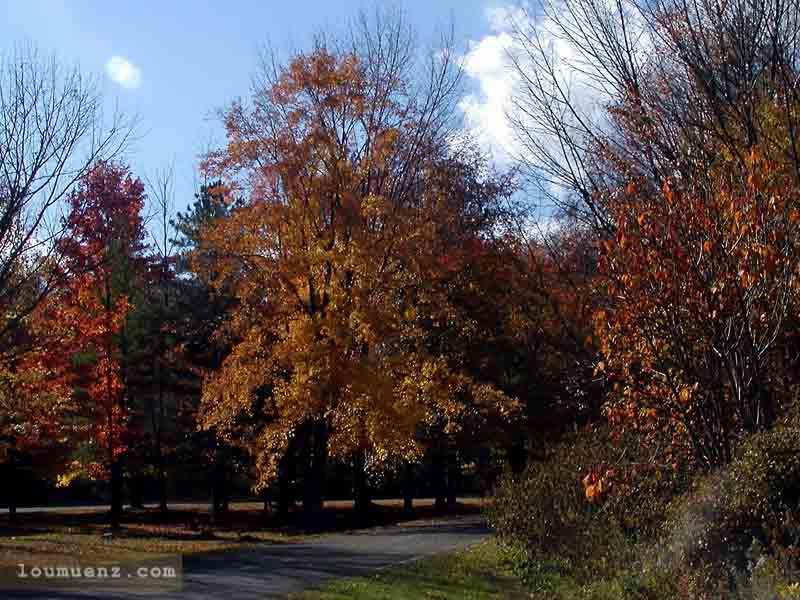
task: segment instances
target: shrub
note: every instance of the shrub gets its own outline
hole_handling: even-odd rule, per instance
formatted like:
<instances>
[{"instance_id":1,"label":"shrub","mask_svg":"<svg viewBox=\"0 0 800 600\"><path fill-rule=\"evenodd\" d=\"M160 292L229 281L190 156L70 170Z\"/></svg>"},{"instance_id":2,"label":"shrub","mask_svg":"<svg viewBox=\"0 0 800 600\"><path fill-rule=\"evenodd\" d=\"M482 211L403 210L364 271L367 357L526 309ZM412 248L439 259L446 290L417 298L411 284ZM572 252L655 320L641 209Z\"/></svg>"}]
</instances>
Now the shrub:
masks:
<instances>
[{"instance_id":1,"label":"shrub","mask_svg":"<svg viewBox=\"0 0 800 600\"><path fill-rule=\"evenodd\" d=\"M664 541L658 562L680 576L694 597L707 597L713 593L737 594L740 598L774 597L781 581L797 573L800 542L800 428L783 426L769 431L752 435L738 450L733 461L726 467L699 479L692 490L671 504L664 530Z\"/></svg>"},{"instance_id":2,"label":"shrub","mask_svg":"<svg viewBox=\"0 0 800 600\"><path fill-rule=\"evenodd\" d=\"M604 439L593 434L572 435L549 453L545 460L531 463L521 475L505 474L497 487L493 504L488 512L488 520L500 538L522 549L519 562L520 570L524 571L539 568L543 560L557 555L563 566L587 572L610 572L626 558L632 557L632 549L616 515L606 508L587 502L581 480L587 471L605 457L611 456L613 449L604 444Z\"/></svg>"}]
</instances>

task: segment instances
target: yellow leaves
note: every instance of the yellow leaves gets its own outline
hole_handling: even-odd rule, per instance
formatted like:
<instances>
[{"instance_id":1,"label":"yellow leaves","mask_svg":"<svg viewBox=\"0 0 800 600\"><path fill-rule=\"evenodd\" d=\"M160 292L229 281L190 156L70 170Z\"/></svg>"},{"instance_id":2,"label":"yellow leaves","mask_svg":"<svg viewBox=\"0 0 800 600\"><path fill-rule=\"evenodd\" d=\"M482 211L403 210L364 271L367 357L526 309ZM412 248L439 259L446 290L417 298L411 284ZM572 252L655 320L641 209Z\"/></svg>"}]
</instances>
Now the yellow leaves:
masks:
<instances>
[{"instance_id":1,"label":"yellow leaves","mask_svg":"<svg viewBox=\"0 0 800 600\"><path fill-rule=\"evenodd\" d=\"M685 386L680 389L678 396L678 399L681 404L685 405L689 403L691 399L692 393L691 389Z\"/></svg>"},{"instance_id":2,"label":"yellow leaves","mask_svg":"<svg viewBox=\"0 0 800 600\"><path fill-rule=\"evenodd\" d=\"M67 487L76 479L84 475L84 465L78 461L72 461L69 465L67 471L64 473L57 475L56 482L56 487L63 488Z\"/></svg>"},{"instance_id":3,"label":"yellow leaves","mask_svg":"<svg viewBox=\"0 0 800 600\"><path fill-rule=\"evenodd\" d=\"M413 321L415 320L417 316L417 312L415 308L412 306L410 306L405 309L404 314L404 318L408 321Z\"/></svg>"},{"instance_id":4,"label":"yellow leaves","mask_svg":"<svg viewBox=\"0 0 800 600\"><path fill-rule=\"evenodd\" d=\"M365 217L375 218L377 217L384 216L388 217L391 209L390 204L382 197L374 195L369 195L361 201L361 214Z\"/></svg>"},{"instance_id":5,"label":"yellow leaves","mask_svg":"<svg viewBox=\"0 0 800 600\"><path fill-rule=\"evenodd\" d=\"M257 93L252 110L236 105L226 121L229 146L215 157L231 181L249 182L250 201L207 229L195 265L214 286L237 300L225 325L226 339L234 345L222 368L209 376L204 385L203 421L235 439L242 422L260 418L265 430L255 439L240 440L257 458L260 478L274 477L275 459L260 456L284 452L287 437L306 419L324 420L331 427L331 451L345 453L359 444L368 446L374 460L415 453L415 433L429 423L455 431L466 417L485 410L507 415L514 411L514 402L490 386L479 385L429 347L425 327L447 327L463 336L474 326L450 299L443 280L457 278L466 263L485 250L482 240L461 244L463 210L453 197L465 174L431 153L421 161L409 158L401 147L401 136L421 126L418 112L394 105L394 95L407 93L399 87L389 90L390 103L375 98L370 77L353 54L322 49L294 58L270 90ZM370 107L389 112L381 121L393 127L370 124L358 114ZM416 182L408 197L396 198L398 172ZM336 125L327 117L336 111Z\"/></svg>"}]
</instances>

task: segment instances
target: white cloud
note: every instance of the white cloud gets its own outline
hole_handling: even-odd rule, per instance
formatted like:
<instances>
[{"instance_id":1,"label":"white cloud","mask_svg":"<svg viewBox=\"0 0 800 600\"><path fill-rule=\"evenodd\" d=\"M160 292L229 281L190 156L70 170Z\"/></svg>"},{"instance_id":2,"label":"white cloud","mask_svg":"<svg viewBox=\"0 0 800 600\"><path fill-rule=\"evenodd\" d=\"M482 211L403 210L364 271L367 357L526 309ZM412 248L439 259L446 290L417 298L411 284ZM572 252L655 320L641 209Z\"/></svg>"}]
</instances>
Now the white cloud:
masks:
<instances>
[{"instance_id":1,"label":"white cloud","mask_svg":"<svg viewBox=\"0 0 800 600\"><path fill-rule=\"evenodd\" d=\"M591 83L591 71L580 51L560 35L551 15L537 14L523 8L501 6L488 9L485 14L491 32L479 40L470 42L469 50L463 58L465 74L475 82L477 90L463 99L460 104L467 127L482 146L501 164L524 154L524 145L519 141L507 115L514 110L513 99L520 81L516 67L512 66L510 56L514 56L523 69L537 69L536 65L515 39L515 31L524 31L526 35L538 37L541 45L550 54L562 89L569 90L571 104L590 119L596 118L604 97ZM558 144L541 131L537 136L542 144L551 145L558 154ZM562 17L565 13L556 15Z\"/></svg>"},{"instance_id":2,"label":"white cloud","mask_svg":"<svg viewBox=\"0 0 800 600\"><path fill-rule=\"evenodd\" d=\"M460 104L468 128L481 145L500 163L506 163L521 153L522 148L507 117L512 108L512 101L519 77L511 62L510 55L519 55L519 47L514 34L515 26L525 29L532 24L528 13L518 6L495 6L487 9L485 15L491 33L476 41L471 41L469 50L465 56L463 64L465 72L476 83L477 91L466 96Z\"/></svg>"},{"instance_id":3,"label":"white cloud","mask_svg":"<svg viewBox=\"0 0 800 600\"><path fill-rule=\"evenodd\" d=\"M131 62L127 58L120 56L113 56L105 63L105 70L108 76L116 83L128 89L135 89L141 86L142 80L142 74L140 68Z\"/></svg>"},{"instance_id":4,"label":"white cloud","mask_svg":"<svg viewBox=\"0 0 800 600\"><path fill-rule=\"evenodd\" d=\"M460 103L460 107L464 114L466 125L482 146L501 162L507 161L513 153L515 140L513 131L505 115L509 109L516 78L508 63L508 52L514 43L511 33L505 29L508 25L500 22L493 11L488 11L488 16L492 33L477 41L470 42L470 49L464 57L463 65L466 75L474 80L477 85L476 93L468 94Z\"/></svg>"}]
</instances>

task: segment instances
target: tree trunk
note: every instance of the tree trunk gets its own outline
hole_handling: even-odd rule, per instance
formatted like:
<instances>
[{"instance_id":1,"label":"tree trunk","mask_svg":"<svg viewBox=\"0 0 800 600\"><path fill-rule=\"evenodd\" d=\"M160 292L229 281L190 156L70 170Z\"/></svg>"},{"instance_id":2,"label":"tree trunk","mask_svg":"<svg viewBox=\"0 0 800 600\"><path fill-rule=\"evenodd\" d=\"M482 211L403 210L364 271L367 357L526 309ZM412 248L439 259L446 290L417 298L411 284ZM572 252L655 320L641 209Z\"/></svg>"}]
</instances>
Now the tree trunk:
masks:
<instances>
[{"instance_id":1,"label":"tree trunk","mask_svg":"<svg viewBox=\"0 0 800 600\"><path fill-rule=\"evenodd\" d=\"M269 490L269 487L265 487L261 492L262 504L262 511L265 516L270 514L272 506L271 497Z\"/></svg>"},{"instance_id":2,"label":"tree trunk","mask_svg":"<svg viewBox=\"0 0 800 600\"><path fill-rule=\"evenodd\" d=\"M353 485L354 501L354 508L358 522L362 524L366 523L369 519L370 513L370 499L366 469L366 456L365 451L359 450L356 454L353 461L354 477Z\"/></svg>"},{"instance_id":3,"label":"tree trunk","mask_svg":"<svg viewBox=\"0 0 800 600\"><path fill-rule=\"evenodd\" d=\"M123 485L122 466L120 458L116 458L112 461L111 468L111 495L110 524L112 529L119 529L123 510Z\"/></svg>"},{"instance_id":4,"label":"tree trunk","mask_svg":"<svg viewBox=\"0 0 800 600\"><path fill-rule=\"evenodd\" d=\"M221 494L221 501L222 499L221 511L223 514L227 514L229 510L230 500L230 493L228 474L227 469L223 471Z\"/></svg>"},{"instance_id":5,"label":"tree trunk","mask_svg":"<svg viewBox=\"0 0 800 600\"><path fill-rule=\"evenodd\" d=\"M435 501L435 510L442 513L446 507L446 470L444 450L444 443L440 441L433 447L432 458L432 472Z\"/></svg>"},{"instance_id":6,"label":"tree trunk","mask_svg":"<svg viewBox=\"0 0 800 600\"><path fill-rule=\"evenodd\" d=\"M278 517L281 521L285 521L288 517L291 500L291 492L290 488L294 461L294 456L288 453L282 458L278 468L278 490L277 507Z\"/></svg>"},{"instance_id":7,"label":"tree trunk","mask_svg":"<svg viewBox=\"0 0 800 600\"><path fill-rule=\"evenodd\" d=\"M447 456L447 506L450 508L455 508L457 501L457 495L459 483L459 460L457 451L453 449L449 449Z\"/></svg>"},{"instance_id":8,"label":"tree trunk","mask_svg":"<svg viewBox=\"0 0 800 600\"><path fill-rule=\"evenodd\" d=\"M158 389L158 425L156 433L158 478L159 482L159 510L163 516L168 512L167 500L167 483L162 438L165 414L164 394L166 385L165 378L165 369L161 359L165 356L165 342L164 327L159 327L158 349L155 359L155 365L157 373ZM169 304L169 296L166 284L168 276L167 244L166 203L165 199L164 209L163 234L163 249L164 253L161 266L162 307L163 311L162 315L167 315Z\"/></svg>"},{"instance_id":9,"label":"tree trunk","mask_svg":"<svg viewBox=\"0 0 800 600\"><path fill-rule=\"evenodd\" d=\"M167 484L162 435L164 423L165 410L164 399L164 391L165 385L162 367L160 357L163 352L163 342L159 340L157 352L154 362L154 368L158 385L158 400L157 415L153 415L152 404L151 409L152 423L154 431L154 437L159 499L159 510L162 515L166 514L168 510L167 501Z\"/></svg>"},{"instance_id":10,"label":"tree trunk","mask_svg":"<svg viewBox=\"0 0 800 600\"><path fill-rule=\"evenodd\" d=\"M228 508L227 472L228 470L226 449L219 444L215 452L212 473L212 489L211 518L212 524L217 524L221 516L227 512Z\"/></svg>"},{"instance_id":11,"label":"tree trunk","mask_svg":"<svg viewBox=\"0 0 800 600\"><path fill-rule=\"evenodd\" d=\"M527 447L525 435L517 435L511 445L508 451L508 458L511 471L515 474L521 474L526 468L529 453Z\"/></svg>"},{"instance_id":12,"label":"tree trunk","mask_svg":"<svg viewBox=\"0 0 800 600\"><path fill-rule=\"evenodd\" d=\"M9 523L15 523L17 515L17 495L19 487L19 472L18 468L19 458L16 448L13 447L8 450L8 472L9 476L7 484L8 496Z\"/></svg>"},{"instance_id":13,"label":"tree trunk","mask_svg":"<svg viewBox=\"0 0 800 600\"><path fill-rule=\"evenodd\" d=\"M211 525L216 525L219 519L220 507L218 496L218 488L216 480L216 473L212 473L210 510L209 516Z\"/></svg>"},{"instance_id":14,"label":"tree trunk","mask_svg":"<svg viewBox=\"0 0 800 600\"><path fill-rule=\"evenodd\" d=\"M404 480L403 484L404 496L404 510L407 514L413 512L414 482L414 464L410 461L406 461L404 465Z\"/></svg>"},{"instance_id":15,"label":"tree trunk","mask_svg":"<svg viewBox=\"0 0 800 600\"><path fill-rule=\"evenodd\" d=\"M143 476L140 471L134 474L129 472L129 477L128 494L131 508L140 509L144 508L143 498L144 486Z\"/></svg>"},{"instance_id":16,"label":"tree trunk","mask_svg":"<svg viewBox=\"0 0 800 600\"><path fill-rule=\"evenodd\" d=\"M322 419L312 422L310 440L311 448L309 464L307 466L307 474L304 488L304 509L307 526L312 529L318 529L321 524L325 487L325 480L327 468L328 448L328 438L327 423Z\"/></svg>"},{"instance_id":17,"label":"tree trunk","mask_svg":"<svg viewBox=\"0 0 800 600\"><path fill-rule=\"evenodd\" d=\"M161 514L164 515L168 512L167 495L167 481L163 453L159 442L157 452L159 494L159 509Z\"/></svg>"}]
</instances>

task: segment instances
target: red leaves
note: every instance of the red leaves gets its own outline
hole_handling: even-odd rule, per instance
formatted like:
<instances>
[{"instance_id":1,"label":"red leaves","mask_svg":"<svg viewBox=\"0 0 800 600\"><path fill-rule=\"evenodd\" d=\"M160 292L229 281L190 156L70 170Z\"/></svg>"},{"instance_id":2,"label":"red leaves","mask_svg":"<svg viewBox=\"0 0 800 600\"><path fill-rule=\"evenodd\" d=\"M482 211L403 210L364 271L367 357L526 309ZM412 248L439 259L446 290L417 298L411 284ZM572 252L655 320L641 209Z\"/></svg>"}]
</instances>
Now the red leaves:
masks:
<instances>
[{"instance_id":1,"label":"red leaves","mask_svg":"<svg viewBox=\"0 0 800 600\"><path fill-rule=\"evenodd\" d=\"M697 410L712 411L721 421L713 426L718 431L735 432L746 420L738 415L737 397L727 391L708 393L721 387L714 361L721 361L724 331L748 331L749 338L739 338L743 347L730 350L740 357L758 344L764 344L750 363L766 360L772 332L781 327L782 319L775 306L797 305L798 279L779 274L798 273L797 219L787 206L798 206L800 191L792 167L768 160L755 148L744 165L721 157L713 170L694 179L667 180L660 189L645 195L629 183L620 193L604 195L605 206L616 228L615 235L600 243L601 259L599 263L609 309L595 315L596 335L604 355L605 372L618 378L619 384L607 398L606 413L614 429L636 432L645 447L661 448L661 453L712 461L719 448L703 448L694 440L714 437L702 429L704 421L692 417ZM718 446L727 442L719 440L710 443ZM745 371L738 378L753 376Z\"/></svg>"},{"instance_id":2,"label":"red leaves","mask_svg":"<svg viewBox=\"0 0 800 600\"><path fill-rule=\"evenodd\" d=\"M70 198L71 211L67 220L67 234L61 242L68 277L40 309L47 319L47 329L43 331L51 362L81 401L77 411L91 424L84 432L97 450L105 453L89 471L96 474L104 470L102 466L126 449L126 438L129 420L124 402L125 384L122 377L119 337L131 308L128 296L138 283L134 280L146 272L143 251L144 228L140 213L144 204L144 187L140 180L133 178L127 168L101 162L88 174Z\"/></svg>"}]
</instances>

